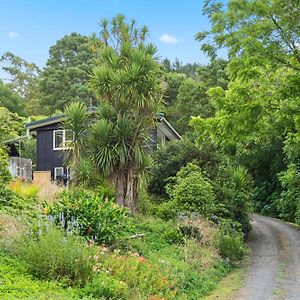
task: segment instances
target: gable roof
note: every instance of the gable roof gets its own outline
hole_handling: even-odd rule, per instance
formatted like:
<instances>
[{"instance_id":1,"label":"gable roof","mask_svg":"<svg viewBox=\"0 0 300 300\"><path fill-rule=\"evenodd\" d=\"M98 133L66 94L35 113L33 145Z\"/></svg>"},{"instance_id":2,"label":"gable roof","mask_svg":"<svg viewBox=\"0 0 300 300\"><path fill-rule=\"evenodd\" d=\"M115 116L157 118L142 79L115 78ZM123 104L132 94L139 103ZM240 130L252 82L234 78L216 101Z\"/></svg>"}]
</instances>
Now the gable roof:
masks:
<instances>
[{"instance_id":1,"label":"gable roof","mask_svg":"<svg viewBox=\"0 0 300 300\"><path fill-rule=\"evenodd\" d=\"M181 137L179 134L171 125L166 119L161 112L160 112L156 118L157 124L157 128L165 134L170 140L175 138L176 139L181 139ZM54 124L60 123L66 120L66 118L64 114L59 115L51 117L36 121L30 122L25 125L27 129L31 131L46 126Z\"/></svg>"},{"instance_id":2,"label":"gable roof","mask_svg":"<svg viewBox=\"0 0 300 300\"><path fill-rule=\"evenodd\" d=\"M61 114L61 115L50 117L40 120L27 123L25 125L27 129L32 130L49 125L50 125L62 122L67 118L63 115L65 114Z\"/></svg>"}]
</instances>

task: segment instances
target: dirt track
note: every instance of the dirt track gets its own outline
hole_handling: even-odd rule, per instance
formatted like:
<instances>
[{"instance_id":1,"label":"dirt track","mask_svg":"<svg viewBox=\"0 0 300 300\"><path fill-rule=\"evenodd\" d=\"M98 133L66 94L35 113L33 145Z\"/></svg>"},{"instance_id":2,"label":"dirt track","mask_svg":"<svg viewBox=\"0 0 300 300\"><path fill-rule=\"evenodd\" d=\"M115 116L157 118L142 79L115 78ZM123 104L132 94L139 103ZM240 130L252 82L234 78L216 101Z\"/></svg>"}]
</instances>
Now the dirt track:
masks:
<instances>
[{"instance_id":1,"label":"dirt track","mask_svg":"<svg viewBox=\"0 0 300 300\"><path fill-rule=\"evenodd\" d=\"M300 231L294 226L271 218L253 215L253 228L249 238L249 245L251 249L251 262L246 279L245 286L236 299L255 300L272 300L270 299L300 300Z\"/></svg>"}]
</instances>

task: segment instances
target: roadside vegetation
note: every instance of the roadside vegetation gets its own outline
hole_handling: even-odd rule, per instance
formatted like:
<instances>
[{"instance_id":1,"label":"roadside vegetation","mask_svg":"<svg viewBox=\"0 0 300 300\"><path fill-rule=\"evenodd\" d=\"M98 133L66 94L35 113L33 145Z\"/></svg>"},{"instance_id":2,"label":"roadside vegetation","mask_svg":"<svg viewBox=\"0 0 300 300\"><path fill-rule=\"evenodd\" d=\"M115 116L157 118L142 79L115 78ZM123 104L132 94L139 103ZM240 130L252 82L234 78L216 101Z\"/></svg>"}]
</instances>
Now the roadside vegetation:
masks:
<instances>
[{"instance_id":1,"label":"roadside vegetation","mask_svg":"<svg viewBox=\"0 0 300 300\"><path fill-rule=\"evenodd\" d=\"M12 80L0 86L0 299L199 299L211 293L222 278L239 265L246 253L245 240L251 228L250 214L256 211L300 224L299 179L299 67L299 36L296 22L299 9L295 1L290 1L287 10L283 1L249 1L242 6L236 1L229 1L227 7L207 0L203 10L211 21L211 31L197 33L196 37L202 44L202 50L212 58L208 65L188 64L183 66L180 61L158 60L155 45L147 44L148 30L119 15L110 20L102 19L100 34L87 37L75 33L64 37L51 47L49 60L43 70L8 52L0 58L1 67ZM64 126L74 133L74 138L65 156L65 164L73 170L69 190L54 185L46 192L39 186L10 178L8 170L8 153L16 151L22 156L35 159L35 140L31 137L19 140L25 133L25 123L28 117L35 120L63 113L67 118ZM163 113L182 136L181 140L159 145L157 151L151 152L147 143L157 115ZM217 50L224 47L230 52L228 61L217 57ZM233 286L239 285L233 272Z\"/></svg>"},{"instance_id":2,"label":"roadside vegetation","mask_svg":"<svg viewBox=\"0 0 300 300\"><path fill-rule=\"evenodd\" d=\"M149 213L140 213L134 217L130 215L128 209L119 207L114 201L114 196L100 185L95 189L78 187L58 194L55 200L47 204L44 200L37 197L37 186L12 181L8 187L4 181L1 186L0 227L0 263L1 295L2 299L45 299L128 299L173 299L177 297L184 299L197 299L213 290L218 282L242 256L244 250L242 233L224 222L218 225L197 214L180 214L179 218L166 216L162 219Z\"/></svg>"}]
</instances>

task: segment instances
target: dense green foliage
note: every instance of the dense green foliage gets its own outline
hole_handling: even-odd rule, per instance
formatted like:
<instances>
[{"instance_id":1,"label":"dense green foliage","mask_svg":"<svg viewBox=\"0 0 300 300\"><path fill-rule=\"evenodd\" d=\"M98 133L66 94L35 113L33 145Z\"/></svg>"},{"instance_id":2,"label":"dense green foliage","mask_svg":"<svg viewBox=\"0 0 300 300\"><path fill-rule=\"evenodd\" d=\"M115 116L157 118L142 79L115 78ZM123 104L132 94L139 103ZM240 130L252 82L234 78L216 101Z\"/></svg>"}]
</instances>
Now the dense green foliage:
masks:
<instances>
[{"instance_id":1,"label":"dense green foliage","mask_svg":"<svg viewBox=\"0 0 300 300\"><path fill-rule=\"evenodd\" d=\"M66 105L72 102L77 101L87 104L95 104L95 97L93 92L88 87L86 83L96 62L96 55L94 51L92 51L90 44L90 38L76 33L73 33L57 41L57 43L50 48L49 55L50 55L45 68L41 74L39 83L40 101L47 113L52 113L56 110L63 110Z\"/></svg>"},{"instance_id":2,"label":"dense green foliage","mask_svg":"<svg viewBox=\"0 0 300 300\"><path fill-rule=\"evenodd\" d=\"M189 162L195 161L200 162L202 167L206 162L212 163L211 157L209 156L211 152L202 152L194 143L187 139L185 139L178 141L173 141L165 145L165 147L158 149L156 153L154 154L155 164L152 169L152 177L149 183L148 190L153 194L157 195L166 196L165 186L166 186L169 177L175 176L177 172Z\"/></svg>"},{"instance_id":3,"label":"dense green foliage","mask_svg":"<svg viewBox=\"0 0 300 300\"><path fill-rule=\"evenodd\" d=\"M163 297L167 299L182 298L196 299L210 292L215 286L217 282L229 270L230 265L219 256L215 247L223 234L216 226L202 219L195 219L184 218L178 223L174 220L164 221L143 216L132 218L131 232L137 234L143 233L143 237L130 237L128 230L123 226L123 234L128 234L127 238L121 238L120 234L114 241L114 246L110 249L105 246L95 245L93 241L89 239L89 233L83 234L88 241L77 235L76 225L72 231L57 228L49 215L45 218L38 213L39 207L33 205L30 209L37 212L28 216L26 212L28 208L24 203L10 212L6 212L7 202L0 207L0 274L2 281L1 289L4 299L20 297L27 299L33 297L64 298L67 292L74 299L101 299L105 297L113 299L133 299L138 295L142 298L159 298ZM78 202L78 191L62 195L69 200L62 199L54 205L70 212L79 212L82 205L86 212L86 219L91 219L88 215L97 203L99 219L104 222L109 214L114 216L114 212L99 204L99 196L92 199L91 191L81 191L81 203ZM202 234L196 239L182 233L181 228L191 223ZM235 251L229 250L223 255L233 261ZM24 190L18 184L13 186L15 190L24 194ZM124 222L123 217L116 217L113 222L120 223ZM49 213L47 205L43 211ZM17 197L22 198L20 194L13 193ZM22 279L15 281L20 274ZM37 205L39 199L34 199ZM116 206L116 210L122 210ZM91 202L95 204L90 206Z\"/></svg>"},{"instance_id":4,"label":"dense green foliage","mask_svg":"<svg viewBox=\"0 0 300 300\"><path fill-rule=\"evenodd\" d=\"M8 110L14 113L18 113L20 115L24 115L25 101L19 96L11 91L11 89L0 80L0 106L6 107Z\"/></svg>"},{"instance_id":5,"label":"dense green foliage","mask_svg":"<svg viewBox=\"0 0 300 300\"><path fill-rule=\"evenodd\" d=\"M228 79L226 70L227 62L221 59L216 59L209 64L204 66L198 65L193 67L193 77L190 72L186 72L183 66L180 68L175 68L172 72L166 73L165 78L166 84L165 101L166 105L165 110L167 117L174 125L176 129L181 134L187 133L191 131L188 125L192 116L199 116L206 118L213 116L215 109L207 94L207 90L212 87L220 86L223 88L227 88ZM187 65L186 68L190 68L192 66Z\"/></svg>"},{"instance_id":6,"label":"dense green foliage","mask_svg":"<svg viewBox=\"0 0 300 300\"><path fill-rule=\"evenodd\" d=\"M8 183L11 178L11 176L8 169L8 158L4 150L0 148L0 186L4 185L4 184Z\"/></svg>"},{"instance_id":7,"label":"dense green foliage","mask_svg":"<svg viewBox=\"0 0 300 300\"><path fill-rule=\"evenodd\" d=\"M212 186L208 179L203 176L200 169L197 165L193 164L189 164L181 169L174 178L172 183L170 183L167 187L168 192L173 203L179 210L184 211L196 212L201 214L203 216L209 217L213 213L215 209L215 197Z\"/></svg>"},{"instance_id":8,"label":"dense green foliage","mask_svg":"<svg viewBox=\"0 0 300 300\"><path fill-rule=\"evenodd\" d=\"M110 244L114 242L130 229L130 221L127 210L118 206L114 203L114 199L109 199L110 195L102 194L98 195L88 191L81 189L69 192L65 191L60 195L59 200L55 205L50 208L50 212L58 224L61 224L62 228L68 231L78 231L79 234L91 238L96 242Z\"/></svg>"},{"instance_id":9,"label":"dense green foliage","mask_svg":"<svg viewBox=\"0 0 300 300\"><path fill-rule=\"evenodd\" d=\"M47 299L51 300L64 299L69 299L70 297L73 299L81 299L76 294L75 290L71 288L65 289L57 282L53 281L44 281L35 279L30 275L27 272L25 265L21 262L15 258L8 257L5 253L1 252L0 255L0 277L1 281L0 290L1 297L3 300L18 299L23 299L27 300L36 299Z\"/></svg>"},{"instance_id":10,"label":"dense green foliage","mask_svg":"<svg viewBox=\"0 0 300 300\"><path fill-rule=\"evenodd\" d=\"M216 110L214 117L206 119L198 117L191 122L197 132L199 145L208 139L212 140L228 155L238 163L248 168L255 180L255 204L257 209L270 215L279 216L291 221L298 221L299 206L298 189L296 184L299 164L298 144L299 134L298 114L299 100L299 66L300 58L298 42L299 38L298 26L293 16L298 15L299 11L299 3L291 0L288 4L281 1L244 1L242 6L238 1L229 1L226 5L215 1L207 1L203 11L211 19L212 27L210 31L198 33L197 37L200 41L204 41L201 48L213 58L216 56L216 50L224 46L228 48L229 58L228 71L230 82L227 90L223 87L213 88L207 91Z\"/></svg>"},{"instance_id":11,"label":"dense green foliage","mask_svg":"<svg viewBox=\"0 0 300 300\"><path fill-rule=\"evenodd\" d=\"M156 153L155 158L155 164L153 168L153 178L150 183L149 188L149 192L155 195L156 199L151 201L153 203L165 203L158 207L154 206L156 210L155 214L163 218L173 217L177 213L184 210L197 211L207 216L214 214L219 218L228 218L241 224L243 232L247 232L251 229L250 224L250 217L253 207L253 182L251 177L245 168L238 166L223 153L220 148L212 143L207 141L197 144L193 143L187 139L181 141L170 143ZM201 200L202 196L204 201L207 201L207 209L201 210L202 205ZM176 207L175 203L186 202L187 205ZM193 163L192 173L194 174L189 174L189 163ZM165 192L169 190L169 195ZM174 204L173 199L177 199Z\"/></svg>"},{"instance_id":12,"label":"dense green foliage","mask_svg":"<svg viewBox=\"0 0 300 300\"><path fill-rule=\"evenodd\" d=\"M83 246L82 240L75 236L71 235L67 236L60 230L46 227L44 230L40 229L37 236L32 236L26 237L18 243L15 244L16 248L14 251L18 254L26 264L29 273L39 278L49 280L62 279L69 280L68 285L79 285L83 286L92 276L95 263L94 256L97 250L84 245Z\"/></svg>"},{"instance_id":13,"label":"dense green foliage","mask_svg":"<svg viewBox=\"0 0 300 300\"><path fill-rule=\"evenodd\" d=\"M11 112L5 107L0 107L0 138L1 146L3 145L2 143L8 140L16 138L21 135L24 134L25 130L24 125L24 118L21 117L16 114Z\"/></svg>"}]
</instances>

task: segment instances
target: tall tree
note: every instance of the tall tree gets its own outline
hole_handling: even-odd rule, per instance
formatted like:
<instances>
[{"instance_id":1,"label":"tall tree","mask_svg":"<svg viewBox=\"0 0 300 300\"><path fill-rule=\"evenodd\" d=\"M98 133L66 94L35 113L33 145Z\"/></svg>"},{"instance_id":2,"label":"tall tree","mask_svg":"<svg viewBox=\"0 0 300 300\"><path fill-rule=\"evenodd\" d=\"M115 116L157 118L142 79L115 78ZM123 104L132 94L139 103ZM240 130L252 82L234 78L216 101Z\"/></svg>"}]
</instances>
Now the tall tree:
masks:
<instances>
[{"instance_id":1,"label":"tall tree","mask_svg":"<svg viewBox=\"0 0 300 300\"><path fill-rule=\"evenodd\" d=\"M97 65L94 69L90 84L99 99L100 103L95 120L88 130L88 138L83 138L88 142L89 153L100 172L108 177L116 187L117 193L117 203L121 206L128 207L133 214L136 209L138 186L141 181L143 172L148 165L148 158L144 150L151 129L154 125L154 120L162 98L162 70L155 57L156 49L152 44L144 44L148 34L147 27L137 28L134 19L127 23L124 15L118 15L111 20L103 19L101 23L101 28L97 51L99 58ZM85 135L78 135L79 139Z\"/></svg>"},{"instance_id":2,"label":"tall tree","mask_svg":"<svg viewBox=\"0 0 300 300\"><path fill-rule=\"evenodd\" d=\"M10 52L5 52L0 59L0 63L2 64L2 70L7 73L11 77L8 80L8 84L12 90L24 99L28 99L32 89L35 84L35 81L39 74L40 70L37 65L28 62L21 57L17 56Z\"/></svg>"},{"instance_id":3,"label":"tall tree","mask_svg":"<svg viewBox=\"0 0 300 300\"><path fill-rule=\"evenodd\" d=\"M167 116L180 134L182 134L190 132L189 122L192 116L200 116L204 118L213 116L215 110L207 94L207 92L211 87L220 86L226 89L228 81L226 68L227 62L221 59L217 59L206 65L197 65L196 74L197 74L193 79L182 73L172 72L165 74L166 88L165 99L166 107L165 109Z\"/></svg>"},{"instance_id":4,"label":"tall tree","mask_svg":"<svg viewBox=\"0 0 300 300\"><path fill-rule=\"evenodd\" d=\"M49 52L50 56L48 60L45 68L41 75L39 86L40 96L40 100L44 108L47 113L52 113L56 110L63 110L65 106L71 102L79 101L88 105L91 104L95 104L95 97L93 92L87 87L87 82L94 66L96 62L96 54L92 49L90 38L73 32L72 34L64 37L56 42L56 44L50 48Z\"/></svg>"},{"instance_id":5,"label":"tall tree","mask_svg":"<svg viewBox=\"0 0 300 300\"><path fill-rule=\"evenodd\" d=\"M24 108L25 110L25 103L23 99L18 95L14 93L11 89L0 80L0 106L6 107L6 108L12 112L18 113L20 115L24 115L25 113Z\"/></svg>"},{"instance_id":6,"label":"tall tree","mask_svg":"<svg viewBox=\"0 0 300 300\"><path fill-rule=\"evenodd\" d=\"M4 146L4 142L8 140L17 138L17 137L25 134L25 118L23 118L14 113L10 112L7 108L3 107L0 107L0 142L1 148L3 144Z\"/></svg>"},{"instance_id":7,"label":"tall tree","mask_svg":"<svg viewBox=\"0 0 300 300\"><path fill-rule=\"evenodd\" d=\"M228 68L230 81L227 91L220 87L209 90L209 94L216 109L215 117L206 119L196 117L192 122L198 134L200 143L207 138L213 139L228 153L233 155L240 162L248 166L255 175L259 207L276 213L276 198L280 198L281 188L278 178L282 178L286 184L286 177L280 177L281 172L285 170L290 157L294 157L292 161L298 165L300 160L295 147L300 136L298 120L299 110L299 87L300 79L299 75L300 59L299 44L300 38L299 25L297 19L299 15L299 1L294 0L287 2L275 0L270 1L254 0L237 1L231 0L226 4L215 1L207 1L204 10L213 25L210 31L198 33L197 38L204 43L201 48L212 57L216 58L216 49L224 47L228 48L229 60Z\"/></svg>"},{"instance_id":8,"label":"tall tree","mask_svg":"<svg viewBox=\"0 0 300 300\"><path fill-rule=\"evenodd\" d=\"M292 0L287 2L278 0L265 1L263 0L245 0L241 1L235 0L228 1L227 5L219 1L211 0L206 0L203 11L207 15L211 22L212 26L211 30L198 33L195 37L200 41L204 41L201 49L215 59L217 49L227 47L229 56L231 61L231 76L242 75L245 66L255 66L260 62L267 62L274 67L283 66L298 70L300 65L299 32L299 27L298 20L300 12L299 4L299 0Z\"/></svg>"}]
</instances>

